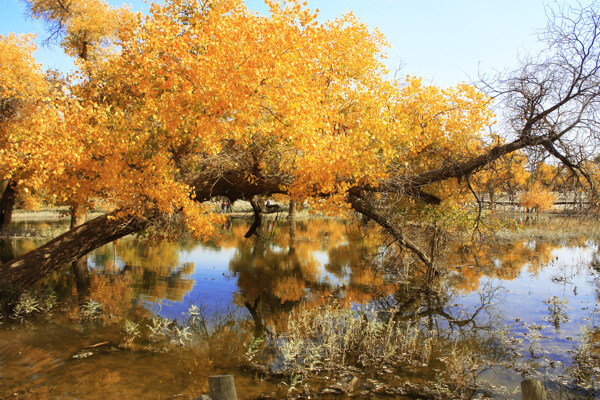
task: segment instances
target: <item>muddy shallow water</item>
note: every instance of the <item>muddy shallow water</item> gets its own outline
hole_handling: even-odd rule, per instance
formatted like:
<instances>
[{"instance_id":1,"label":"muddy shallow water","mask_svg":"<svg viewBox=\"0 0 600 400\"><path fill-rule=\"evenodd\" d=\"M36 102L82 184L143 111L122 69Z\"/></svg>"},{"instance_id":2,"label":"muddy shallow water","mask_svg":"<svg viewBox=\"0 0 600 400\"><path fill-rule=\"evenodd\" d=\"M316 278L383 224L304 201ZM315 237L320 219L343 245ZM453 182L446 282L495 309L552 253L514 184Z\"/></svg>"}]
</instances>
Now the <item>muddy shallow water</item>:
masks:
<instances>
[{"instance_id":1,"label":"muddy shallow water","mask_svg":"<svg viewBox=\"0 0 600 400\"><path fill-rule=\"evenodd\" d=\"M0 398L53 399L146 399L193 398L207 392L209 375L234 374L239 399L278 398L302 393L302 384L290 391L295 374L284 373L282 361L264 348L286 339L289 314L300 307L316 310L334 304L351 312L365 306L380 319L409 325L429 341L416 340L410 351L403 349L389 365L380 360L362 364L364 371L349 368L347 376L323 373L313 395L333 396L335 386L357 377L349 392L360 399L395 394L376 387L380 384L390 387L404 383L435 385L453 379L455 387L467 378L479 388L470 394L506 398L520 398L520 381L531 376L541 380L555 393L592 398L600 393L597 382L600 377L600 257L597 243L586 237L559 234L552 240L533 239L508 241L479 247L450 246L443 264L449 269L433 294L415 289L416 281L403 279L419 273L406 270L402 280L373 255L381 252L381 238L372 231L333 220L298 221L292 230L286 222L269 222L261 238L243 239L248 226L240 221L223 227L223 236L205 245L191 240L151 242L127 237L96 250L81 261L49 276L37 290L21 297L18 309L0 320ZM21 237L0 241L0 256L6 259L29 250L45 241ZM50 223L32 222L13 225L13 231L34 232L44 228L58 232L65 227ZM252 354L252 339L262 332L277 338L262 344L260 355ZM426 346L430 355L416 363L419 346ZM412 361L410 369L397 361Z\"/></svg>"}]
</instances>

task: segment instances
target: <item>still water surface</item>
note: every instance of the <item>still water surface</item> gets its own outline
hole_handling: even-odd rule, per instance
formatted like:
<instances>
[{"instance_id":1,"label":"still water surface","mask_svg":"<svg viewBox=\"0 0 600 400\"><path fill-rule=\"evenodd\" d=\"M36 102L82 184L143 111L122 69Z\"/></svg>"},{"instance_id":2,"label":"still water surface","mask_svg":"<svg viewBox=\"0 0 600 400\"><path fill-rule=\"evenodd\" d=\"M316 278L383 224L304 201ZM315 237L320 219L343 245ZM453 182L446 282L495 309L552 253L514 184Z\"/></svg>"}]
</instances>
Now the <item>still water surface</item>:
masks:
<instances>
[{"instance_id":1,"label":"still water surface","mask_svg":"<svg viewBox=\"0 0 600 400\"><path fill-rule=\"evenodd\" d=\"M284 222L269 223L261 238L243 239L249 226L239 221L225 226L221 237L205 245L191 240L172 242L125 238L95 251L78 263L48 277L38 295L35 312L4 316L0 321L0 398L31 399L176 399L194 398L208 391L208 376L220 374L235 374L239 399L280 398L287 395L290 382L277 375L261 374L247 366L248 344L261 330L273 335L285 333L288 314L299 306L313 308L328 304L355 308L365 304L380 310L396 309L398 320L417 319L444 344L437 350L436 361L410 373L402 369L372 372L386 382L386 373L398 380L439 381L441 361L454 368L464 357L482 391L497 398L520 398L519 383L525 377L535 376L563 393L591 398L599 393L593 382L600 376L600 310L600 257L596 241L568 234L553 240L531 239L510 241L479 247L451 246L445 257L449 273L434 296L415 291L417 271L403 264L403 275L390 269L381 253L382 240L373 230L332 220L317 219L297 222L294 227ZM0 254L5 259L19 255L45 241L22 237L3 239ZM13 226L15 232L59 231L66 227L56 223L24 223ZM359 382L353 393L360 398L376 398L371 377ZM203 332L201 336L188 336L184 329L192 324ZM168 338L160 336L162 320L171 322ZM54 304L49 314L43 313L44 301Z\"/></svg>"}]
</instances>

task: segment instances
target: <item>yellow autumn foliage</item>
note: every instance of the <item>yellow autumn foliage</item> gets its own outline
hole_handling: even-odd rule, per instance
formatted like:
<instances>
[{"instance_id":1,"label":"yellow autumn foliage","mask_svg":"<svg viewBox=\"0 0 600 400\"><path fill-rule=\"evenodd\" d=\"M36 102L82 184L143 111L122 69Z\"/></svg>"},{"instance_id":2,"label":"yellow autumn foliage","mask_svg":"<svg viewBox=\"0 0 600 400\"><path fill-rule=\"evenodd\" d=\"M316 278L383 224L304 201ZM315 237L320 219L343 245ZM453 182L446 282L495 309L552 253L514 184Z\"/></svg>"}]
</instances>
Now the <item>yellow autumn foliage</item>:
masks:
<instances>
[{"instance_id":1,"label":"yellow autumn foliage","mask_svg":"<svg viewBox=\"0 0 600 400\"><path fill-rule=\"evenodd\" d=\"M118 32L126 26L134 22L134 15L125 7L118 8L109 6L105 0L24 0L27 4L32 17L43 20L49 25L50 35L61 39L60 43L67 54L83 61L96 61L105 57L112 50L112 46Z\"/></svg>"},{"instance_id":2,"label":"yellow autumn foliage","mask_svg":"<svg viewBox=\"0 0 600 400\"><path fill-rule=\"evenodd\" d=\"M378 30L370 30L351 13L324 23L318 22L316 13L300 1L267 1L271 12L265 16L247 9L242 0L169 0L162 4L152 4L148 16L110 7L103 0L72 0L65 9L55 0L27 0L32 15L60 26L66 52L80 58L79 71L67 78L68 87L51 103L52 118L30 119L22 129L30 134L22 146L50 161L34 165L47 194L60 202L93 208L99 199L119 210L116 216L126 218L151 214L182 215L187 227L199 237L215 237L224 218L196 200L210 199L212 188L231 175L256 188L268 185L262 193L283 193L298 201L307 201L316 209L336 213L349 211L348 193L359 188L376 188L444 165L450 160L457 163L483 153L487 127L495 120L486 95L466 83L447 89L424 85L418 77L388 81L382 61L388 43ZM453 180L427 188L435 195L447 199L444 214L465 203L464 185ZM14 148L5 169L13 172L31 161L18 158L22 150ZM37 137L52 145L32 150L38 143ZM25 71L40 69L31 63Z\"/></svg>"},{"instance_id":3,"label":"yellow autumn foliage","mask_svg":"<svg viewBox=\"0 0 600 400\"><path fill-rule=\"evenodd\" d=\"M27 190L34 190L45 185L49 174L59 173L61 163L66 153L55 151L66 143L55 135L51 127L56 121L58 114L52 104L53 96L51 83L39 64L34 60L33 53L36 49L33 35L10 35L0 37L0 99L0 180L11 180Z\"/></svg>"},{"instance_id":4,"label":"yellow autumn foliage","mask_svg":"<svg viewBox=\"0 0 600 400\"><path fill-rule=\"evenodd\" d=\"M536 182L525 192L521 195L520 202L521 206L528 208L534 209L536 213L550 209L556 199L556 197L549 189L545 187L540 183Z\"/></svg>"},{"instance_id":5,"label":"yellow autumn foliage","mask_svg":"<svg viewBox=\"0 0 600 400\"><path fill-rule=\"evenodd\" d=\"M441 165L450 156L458 160L480 153L483 131L493 120L488 97L467 84L448 89L423 85L419 78L408 77L405 82L387 81L382 60L386 43L379 31L370 31L351 14L320 24L315 13L298 1L270 1L270 15L264 16L248 10L241 0L222 0L209 3L173 0L161 5L152 4L150 16L138 16L137 26L119 31L121 54L98 62L87 79L71 89L78 97L58 105L64 118L56 127L56 131L71 138L72 159L67 168L67 174L52 185L56 195L81 201L102 197L130 215L142 215L152 208L168 214L182 212L190 229L200 237L215 235L214 224L222 218L193 201L199 190L198 172L240 170L250 184L265 176L279 177L280 190L299 200L312 200L314 208L337 211L350 209L345 200L350 189L359 185L375 187L392 176L410 175Z\"/></svg>"}]
</instances>

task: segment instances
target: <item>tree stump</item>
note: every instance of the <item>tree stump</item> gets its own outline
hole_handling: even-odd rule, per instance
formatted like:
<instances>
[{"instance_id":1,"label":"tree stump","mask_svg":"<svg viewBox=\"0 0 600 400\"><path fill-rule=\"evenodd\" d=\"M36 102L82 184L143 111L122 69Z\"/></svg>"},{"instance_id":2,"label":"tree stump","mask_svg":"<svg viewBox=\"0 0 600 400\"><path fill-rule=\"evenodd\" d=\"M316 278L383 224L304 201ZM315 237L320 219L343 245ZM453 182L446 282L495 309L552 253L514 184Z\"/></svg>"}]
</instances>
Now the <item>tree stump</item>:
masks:
<instances>
[{"instance_id":1,"label":"tree stump","mask_svg":"<svg viewBox=\"0 0 600 400\"><path fill-rule=\"evenodd\" d=\"M528 379L521 382L521 387L523 396L523 400L547 400L547 395L543 384L539 380L533 379Z\"/></svg>"},{"instance_id":2,"label":"tree stump","mask_svg":"<svg viewBox=\"0 0 600 400\"><path fill-rule=\"evenodd\" d=\"M209 377L209 393L212 400L237 400L237 397L233 375L218 375Z\"/></svg>"}]
</instances>

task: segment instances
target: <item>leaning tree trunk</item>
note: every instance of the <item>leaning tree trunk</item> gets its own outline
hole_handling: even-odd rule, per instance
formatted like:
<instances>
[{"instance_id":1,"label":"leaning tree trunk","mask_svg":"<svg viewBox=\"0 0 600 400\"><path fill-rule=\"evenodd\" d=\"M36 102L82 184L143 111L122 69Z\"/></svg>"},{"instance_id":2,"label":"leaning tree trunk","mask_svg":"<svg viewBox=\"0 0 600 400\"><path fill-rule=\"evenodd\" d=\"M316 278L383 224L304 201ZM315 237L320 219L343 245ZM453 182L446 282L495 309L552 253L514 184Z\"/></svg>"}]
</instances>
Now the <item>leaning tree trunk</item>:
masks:
<instances>
[{"instance_id":1,"label":"leaning tree trunk","mask_svg":"<svg viewBox=\"0 0 600 400\"><path fill-rule=\"evenodd\" d=\"M110 219L108 214L89 221L71 230L42 246L29 252L22 256L0 265L0 289L6 286L13 286L18 289L23 288L41 279L50 272L75 261L97 248L119 238L145 229L149 224L148 219L138 218L127 221ZM259 184L249 184L245 174L234 171L229 175L225 175L209 185L206 178L194 185L196 189L196 201L205 201L213 197L226 195L231 199L248 198L259 194L280 192L281 181L277 179ZM257 198L255 204L261 212L255 215L255 220L250 235L260 228L262 220L262 212Z\"/></svg>"},{"instance_id":2,"label":"leaning tree trunk","mask_svg":"<svg viewBox=\"0 0 600 400\"><path fill-rule=\"evenodd\" d=\"M0 231L5 230L8 226L12 219L12 215L13 209L17 199L16 183L10 179L0 199Z\"/></svg>"},{"instance_id":3,"label":"leaning tree trunk","mask_svg":"<svg viewBox=\"0 0 600 400\"><path fill-rule=\"evenodd\" d=\"M0 288L10 286L20 289L32 284L46 276L50 272L75 261L97 248L129 234L143 230L148 224L147 220L138 217L127 220L114 219L110 214L101 216L61 235L42 246L35 249L19 257L0 265Z\"/></svg>"}]
</instances>

